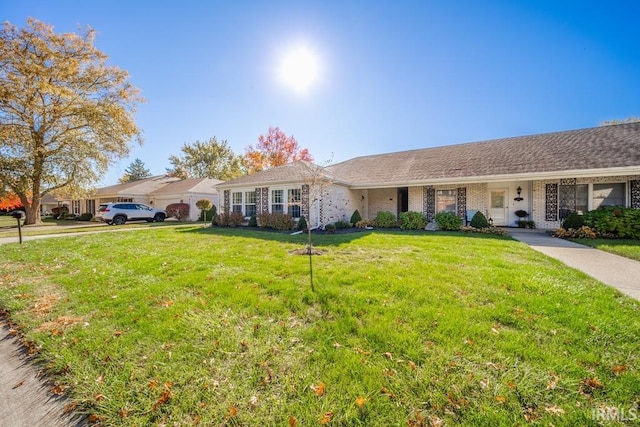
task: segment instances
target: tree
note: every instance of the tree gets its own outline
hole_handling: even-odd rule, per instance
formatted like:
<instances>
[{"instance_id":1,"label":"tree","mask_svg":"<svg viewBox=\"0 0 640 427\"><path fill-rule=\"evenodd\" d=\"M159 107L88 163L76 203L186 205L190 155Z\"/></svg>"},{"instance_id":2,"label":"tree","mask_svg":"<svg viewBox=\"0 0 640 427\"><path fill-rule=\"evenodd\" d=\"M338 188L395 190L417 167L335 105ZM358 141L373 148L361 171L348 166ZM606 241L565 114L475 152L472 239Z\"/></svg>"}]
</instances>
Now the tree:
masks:
<instances>
[{"instance_id":1,"label":"tree","mask_svg":"<svg viewBox=\"0 0 640 427\"><path fill-rule=\"evenodd\" d=\"M247 147L245 155L245 163L250 174L259 171L293 162L299 160L303 160L309 162L313 162L313 158L307 149L300 149L297 141L293 135L288 136L277 127L269 127L267 134L258 136L258 142L255 148L251 145Z\"/></svg>"},{"instance_id":2,"label":"tree","mask_svg":"<svg viewBox=\"0 0 640 427\"><path fill-rule=\"evenodd\" d=\"M305 251L309 258L310 285L311 289L315 294L315 289L313 277L313 255L319 253L313 248L312 233L311 233L313 226L311 214L315 207L321 203L323 197L326 193L327 189L332 183L330 178L325 169L332 161L328 159L322 166L305 162L301 163L304 167L304 185L306 189L307 195L306 209L303 209L303 219L306 213L306 218L307 246Z\"/></svg>"},{"instance_id":3,"label":"tree","mask_svg":"<svg viewBox=\"0 0 640 427\"><path fill-rule=\"evenodd\" d=\"M10 211L19 208L23 206L21 200L17 195L13 193L8 192L0 195L0 211Z\"/></svg>"},{"instance_id":4,"label":"tree","mask_svg":"<svg viewBox=\"0 0 640 427\"><path fill-rule=\"evenodd\" d=\"M184 144L181 150L182 156L171 155L169 160L173 167L172 169L167 168L167 172L171 175L184 179L189 178L211 178L223 180L228 180L236 178L244 174L242 161L242 157L235 154L228 145L226 139L220 142L214 137L205 142L196 141L194 144Z\"/></svg>"},{"instance_id":5,"label":"tree","mask_svg":"<svg viewBox=\"0 0 640 427\"><path fill-rule=\"evenodd\" d=\"M195 204L197 208L201 209L203 217L204 222L206 223L207 219L206 218L206 212L211 209L213 205L211 201L207 199L201 199L195 202L197 203Z\"/></svg>"},{"instance_id":6,"label":"tree","mask_svg":"<svg viewBox=\"0 0 640 427\"><path fill-rule=\"evenodd\" d=\"M640 122L640 118L632 116L625 119L619 119L621 120L616 119L612 120L604 121L600 123L600 126L618 125L619 124L633 123Z\"/></svg>"},{"instance_id":7,"label":"tree","mask_svg":"<svg viewBox=\"0 0 640 427\"><path fill-rule=\"evenodd\" d=\"M87 27L79 33L55 34L52 26L30 18L25 28L19 29L6 21L0 32L0 188L5 187L17 194L26 210L26 225L40 222L40 201L45 194L59 190L70 192L89 187L105 173L109 165L128 154L130 141L134 139L141 143L140 132L133 118L137 104L142 101L138 90L129 83L127 72L107 64L107 56L94 46L95 31Z\"/></svg>"},{"instance_id":8,"label":"tree","mask_svg":"<svg viewBox=\"0 0 640 427\"><path fill-rule=\"evenodd\" d=\"M125 169L125 173L119 180L119 182L122 183L139 180L147 178L151 176L150 170L146 168L144 162L137 158Z\"/></svg>"}]
</instances>

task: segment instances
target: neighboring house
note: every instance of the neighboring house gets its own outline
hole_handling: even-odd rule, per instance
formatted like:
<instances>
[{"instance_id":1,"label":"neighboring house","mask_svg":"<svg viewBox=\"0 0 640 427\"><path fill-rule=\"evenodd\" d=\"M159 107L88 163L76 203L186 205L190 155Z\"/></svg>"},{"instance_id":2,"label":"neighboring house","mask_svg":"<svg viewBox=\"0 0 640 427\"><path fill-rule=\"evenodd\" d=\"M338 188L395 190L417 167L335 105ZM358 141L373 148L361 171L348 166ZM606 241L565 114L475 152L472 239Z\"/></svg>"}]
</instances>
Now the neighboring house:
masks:
<instances>
[{"instance_id":1,"label":"neighboring house","mask_svg":"<svg viewBox=\"0 0 640 427\"><path fill-rule=\"evenodd\" d=\"M79 214L87 212L95 214L97 207L101 204L112 202L138 202L147 204L163 210L168 204L182 202L190 204L190 219L197 220L199 216L199 209L195 206L195 202L200 199L209 199L218 208L218 191L214 186L222 181L207 178L182 180L178 178L162 175L100 188L95 191L88 198L79 200L59 200L50 195L46 196L41 208L43 213L50 212L53 207L67 205L70 213Z\"/></svg>"},{"instance_id":2,"label":"neighboring house","mask_svg":"<svg viewBox=\"0 0 640 427\"><path fill-rule=\"evenodd\" d=\"M54 208L55 209L66 207L69 208L70 204L70 201L59 198L48 192L44 197L41 198L40 205L40 210L41 216L44 216L54 212Z\"/></svg>"},{"instance_id":3,"label":"neighboring house","mask_svg":"<svg viewBox=\"0 0 640 427\"><path fill-rule=\"evenodd\" d=\"M625 124L542 134L360 157L323 168L324 186L321 197L310 197L314 192L308 172L309 164L298 162L256 173L220 184L222 211L238 211L248 216L255 212L288 212L295 217L306 216L307 209L311 210L311 226L321 226L340 220L348 220L355 209L359 210L363 218L374 218L379 211L390 211L397 215L408 210L422 212L430 222L439 211L452 211L464 219L472 212L481 211L498 226L514 226L519 218L514 213L523 209L539 228L557 228L569 212L590 210L606 205L619 205L640 208L640 123Z\"/></svg>"},{"instance_id":4,"label":"neighboring house","mask_svg":"<svg viewBox=\"0 0 640 427\"><path fill-rule=\"evenodd\" d=\"M170 204L177 203L185 203L190 206L189 213L189 220L198 221L200 214L200 209L196 207L196 202L202 199L206 199L212 202L218 208L218 192L215 186L223 181L207 178L198 178L196 179L190 179L174 181L167 184L158 189L153 191L148 194L151 203L156 207L164 209ZM167 213L171 216L171 211Z\"/></svg>"}]
</instances>

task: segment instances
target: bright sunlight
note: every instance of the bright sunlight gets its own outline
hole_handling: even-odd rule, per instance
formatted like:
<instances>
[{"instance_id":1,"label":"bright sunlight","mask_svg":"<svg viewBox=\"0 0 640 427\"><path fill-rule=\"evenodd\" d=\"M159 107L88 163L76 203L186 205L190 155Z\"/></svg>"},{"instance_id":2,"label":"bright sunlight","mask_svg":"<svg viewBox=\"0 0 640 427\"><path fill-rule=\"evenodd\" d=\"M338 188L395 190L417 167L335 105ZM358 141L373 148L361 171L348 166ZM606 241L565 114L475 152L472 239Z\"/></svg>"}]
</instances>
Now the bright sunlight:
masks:
<instances>
[{"instance_id":1,"label":"bright sunlight","mask_svg":"<svg viewBox=\"0 0 640 427\"><path fill-rule=\"evenodd\" d=\"M308 49L304 47L298 47L286 54L281 64L280 71L280 76L283 82L297 91L302 92L306 91L317 80L319 65L316 56Z\"/></svg>"}]
</instances>

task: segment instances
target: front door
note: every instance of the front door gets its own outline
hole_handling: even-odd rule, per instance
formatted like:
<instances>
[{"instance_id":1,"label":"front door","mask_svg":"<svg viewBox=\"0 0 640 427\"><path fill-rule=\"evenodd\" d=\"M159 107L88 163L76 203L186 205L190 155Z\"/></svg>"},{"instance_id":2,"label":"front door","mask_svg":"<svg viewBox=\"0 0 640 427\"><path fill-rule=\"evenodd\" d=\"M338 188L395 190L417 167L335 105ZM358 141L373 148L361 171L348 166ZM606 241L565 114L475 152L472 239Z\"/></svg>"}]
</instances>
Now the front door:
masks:
<instances>
[{"instance_id":1,"label":"front door","mask_svg":"<svg viewBox=\"0 0 640 427\"><path fill-rule=\"evenodd\" d=\"M493 221L493 225L499 226L503 226L507 225L508 220L507 203L507 192L506 188L501 190L490 190L490 216Z\"/></svg>"}]
</instances>

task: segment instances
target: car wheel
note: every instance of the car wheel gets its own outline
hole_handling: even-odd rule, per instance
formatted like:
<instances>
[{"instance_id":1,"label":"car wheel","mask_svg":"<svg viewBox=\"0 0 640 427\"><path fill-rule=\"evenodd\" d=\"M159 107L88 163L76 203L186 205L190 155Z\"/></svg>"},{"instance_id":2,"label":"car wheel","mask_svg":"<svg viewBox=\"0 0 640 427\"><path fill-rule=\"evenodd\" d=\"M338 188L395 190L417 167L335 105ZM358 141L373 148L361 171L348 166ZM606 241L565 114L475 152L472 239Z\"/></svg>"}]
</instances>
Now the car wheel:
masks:
<instances>
[{"instance_id":1,"label":"car wheel","mask_svg":"<svg viewBox=\"0 0 640 427\"><path fill-rule=\"evenodd\" d=\"M151 218L147 218L149 219L146 219L146 222L150 223L154 221L155 220Z\"/></svg>"},{"instance_id":2,"label":"car wheel","mask_svg":"<svg viewBox=\"0 0 640 427\"><path fill-rule=\"evenodd\" d=\"M126 218L123 216L117 216L113 218L113 223L116 225L121 225L125 223L126 222Z\"/></svg>"},{"instance_id":3,"label":"car wheel","mask_svg":"<svg viewBox=\"0 0 640 427\"><path fill-rule=\"evenodd\" d=\"M165 220L165 216L163 214L159 213L154 216L154 221L157 222L163 222Z\"/></svg>"}]
</instances>

